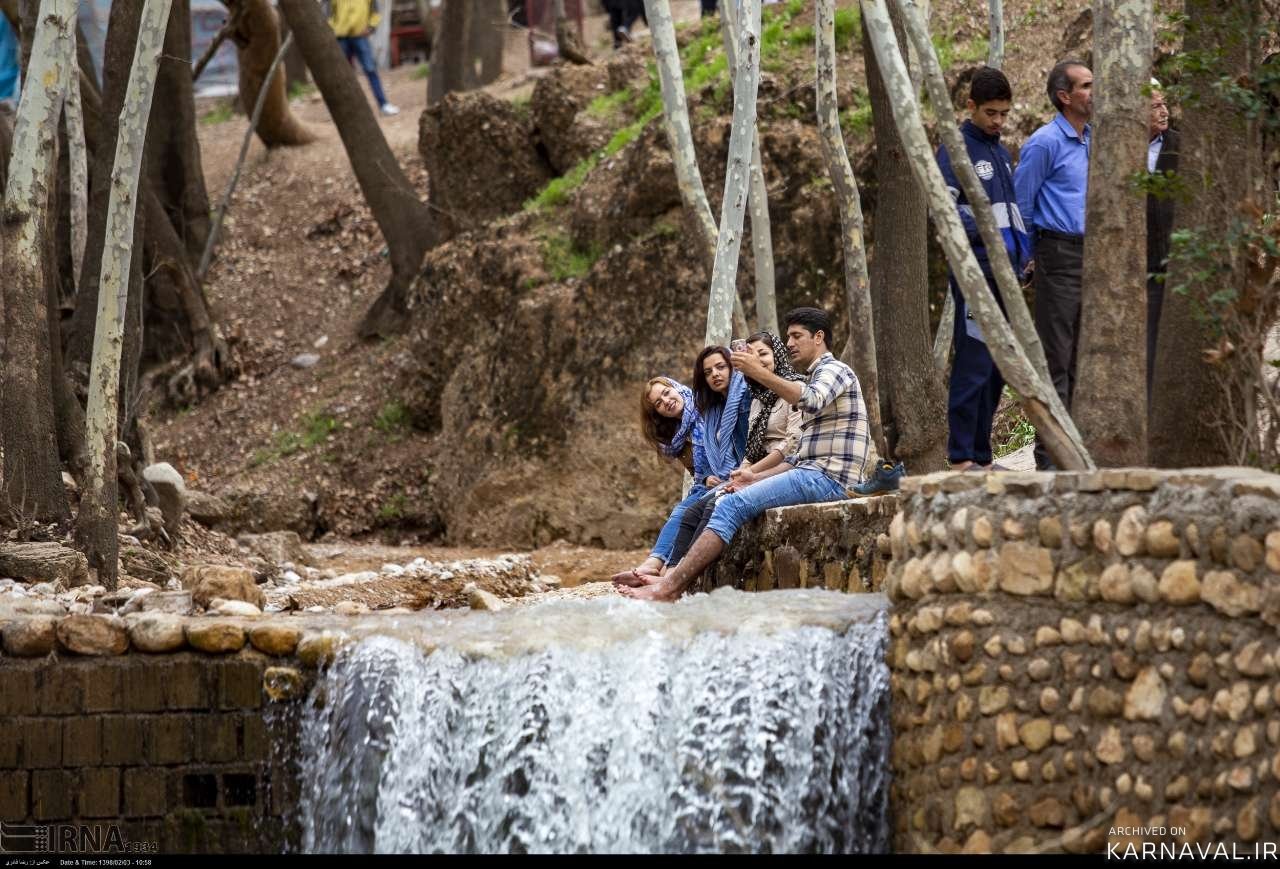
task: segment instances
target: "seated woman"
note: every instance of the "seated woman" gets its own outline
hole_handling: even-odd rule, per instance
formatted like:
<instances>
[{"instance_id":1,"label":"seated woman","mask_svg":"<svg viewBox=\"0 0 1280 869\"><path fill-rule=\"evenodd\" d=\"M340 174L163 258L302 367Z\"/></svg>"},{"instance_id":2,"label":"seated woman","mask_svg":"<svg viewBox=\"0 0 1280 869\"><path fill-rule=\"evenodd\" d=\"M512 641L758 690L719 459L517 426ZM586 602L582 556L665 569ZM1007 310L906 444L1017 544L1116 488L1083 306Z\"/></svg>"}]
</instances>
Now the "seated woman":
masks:
<instances>
[{"instance_id":1,"label":"seated woman","mask_svg":"<svg viewBox=\"0 0 1280 869\"><path fill-rule=\"evenodd\" d=\"M750 393L745 378L730 366L728 349L708 346L698 355L694 368L694 388L689 395L681 394L679 385L664 378L650 380L646 386L643 423L647 438L669 456L657 431L655 417L674 419L677 402L686 414L691 412L701 419L701 427L692 441L693 485L685 498L675 505L662 529L649 557L638 567L615 575L612 581L624 583L643 583L643 576L659 576L669 561L681 521L687 508L702 498L709 490L726 482L743 457L746 443Z\"/></svg>"},{"instance_id":2,"label":"seated woman","mask_svg":"<svg viewBox=\"0 0 1280 869\"><path fill-rule=\"evenodd\" d=\"M801 411L780 400L776 393L749 379L747 383L752 398L745 455L740 467L732 472L728 483L708 493L691 507L685 510L669 561L671 565L677 564L710 520L718 495L731 493L738 486L753 482L756 475L781 463L796 448L800 435ZM748 338L748 347L757 354L768 370L787 380L801 381L806 378L793 368L785 343L769 332L759 332Z\"/></svg>"}]
</instances>

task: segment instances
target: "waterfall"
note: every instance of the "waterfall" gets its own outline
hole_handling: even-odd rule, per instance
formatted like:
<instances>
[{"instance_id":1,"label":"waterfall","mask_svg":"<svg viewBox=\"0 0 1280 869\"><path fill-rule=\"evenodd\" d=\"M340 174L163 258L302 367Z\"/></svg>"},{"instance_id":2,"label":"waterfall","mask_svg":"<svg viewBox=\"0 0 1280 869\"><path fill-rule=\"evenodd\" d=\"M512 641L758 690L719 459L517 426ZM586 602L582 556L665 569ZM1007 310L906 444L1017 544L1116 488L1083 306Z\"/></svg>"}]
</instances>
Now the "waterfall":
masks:
<instances>
[{"instance_id":1,"label":"waterfall","mask_svg":"<svg viewBox=\"0 0 1280 869\"><path fill-rule=\"evenodd\" d=\"M423 614L353 640L320 678L303 712L301 820L304 852L552 852L863 852L888 850L888 753L890 744L884 598L809 590L751 594L724 589L669 606L610 599L561 602L497 613Z\"/></svg>"}]
</instances>

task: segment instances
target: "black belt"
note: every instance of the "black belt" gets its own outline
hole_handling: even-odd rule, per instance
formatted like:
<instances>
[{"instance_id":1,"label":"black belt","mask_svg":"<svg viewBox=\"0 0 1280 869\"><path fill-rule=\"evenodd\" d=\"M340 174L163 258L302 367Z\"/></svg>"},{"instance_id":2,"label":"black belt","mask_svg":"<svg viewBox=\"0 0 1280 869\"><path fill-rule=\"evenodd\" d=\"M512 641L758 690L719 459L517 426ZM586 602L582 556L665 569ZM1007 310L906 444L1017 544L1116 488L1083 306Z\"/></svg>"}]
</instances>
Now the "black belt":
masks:
<instances>
[{"instance_id":1,"label":"black belt","mask_svg":"<svg viewBox=\"0 0 1280 869\"><path fill-rule=\"evenodd\" d=\"M1050 230L1038 230L1039 236L1075 244L1084 244L1084 236L1069 234Z\"/></svg>"}]
</instances>

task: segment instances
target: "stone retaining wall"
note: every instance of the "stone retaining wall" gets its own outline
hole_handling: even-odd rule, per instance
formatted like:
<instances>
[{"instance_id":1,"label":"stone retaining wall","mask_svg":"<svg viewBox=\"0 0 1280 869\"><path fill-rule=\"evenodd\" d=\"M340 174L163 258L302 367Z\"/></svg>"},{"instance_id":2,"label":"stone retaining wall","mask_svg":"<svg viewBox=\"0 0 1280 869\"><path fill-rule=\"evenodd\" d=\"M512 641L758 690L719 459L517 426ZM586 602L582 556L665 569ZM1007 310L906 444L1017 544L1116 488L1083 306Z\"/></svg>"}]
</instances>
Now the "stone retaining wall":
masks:
<instances>
[{"instance_id":1,"label":"stone retaining wall","mask_svg":"<svg viewBox=\"0 0 1280 869\"><path fill-rule=\"evenodd\" d=\"M878 545L897 509L898 495L890 495L772 509L742 529L717 563L699 581L694 589L705 592L721 586L730 586L749 591L813 587L852 592L879 591L889 568L887 540Z\"/></svg>"},{"instance_id":2,"label":"stone retaining wall","mask_svg":"<svg viewBox=\"0 0 1280 869\"><path fill-rule=\"evenodd\" d=\"M903 481L903 510L889 530L894 557L885 589L894 605L891 627L895 847L899 850L1091 851L1151 843L1223 842L1253 854L1253 843L1280 840L1280 680L1280 478L1242 468L1176 472L1141 470L1066 474L949 474ZM1164 837L1111 830L1141 827L1167 828Z\"/></svg>"}]
</instances>

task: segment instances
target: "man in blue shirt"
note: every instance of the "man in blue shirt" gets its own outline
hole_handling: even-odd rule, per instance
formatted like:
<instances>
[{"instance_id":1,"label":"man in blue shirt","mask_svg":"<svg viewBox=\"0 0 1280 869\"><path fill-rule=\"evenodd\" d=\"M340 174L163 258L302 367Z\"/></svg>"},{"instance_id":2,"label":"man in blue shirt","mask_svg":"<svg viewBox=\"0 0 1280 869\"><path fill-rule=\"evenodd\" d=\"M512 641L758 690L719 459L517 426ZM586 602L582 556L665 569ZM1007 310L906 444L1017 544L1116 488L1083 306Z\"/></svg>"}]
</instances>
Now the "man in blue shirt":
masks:
<instances>
[{"instance_id":1,"label":"man in blue shirt","mask_svg":"<svg viewBox=\"0 0 1280 869\"><path fill-rule=\"evenodd\" d=\"M992 358L979 328L952 275L948 281L955 301L954 357L949 388L948 420L949 424L948 457L954 470L968 470L992 465L991 430L1004 382ZM962 127L967 154L991 204L997 224L1003 237L1005 250L1016 273L1021 273L1029 256L1029 242L1016 199L1011 157L999 139L1012 105L1012 91L1004 73L985 66L974 74L966 107L971 116ZM986 248L975 221L973 208L966 198L957 179L946 147L938 148L937 161L958 210L974 252L995 297L1003 307Z\"/></svg>"},{"instance_id":2,"label":"man in blue shirt","mask_svg":"<svg viewBox=\"0 0 1280 869\"><path fill-rule=\"evenodd\" d=\"M1091 131L1088 123L1092 114L1092 73L1082 62L1069 60L1057 64L1048 75L1047 92L1059 115L1031 135L1022 149L1014 179L1018 205L1032 238L1034 258L1035 324L1046 354L1053 386L1069 411L1074 387L1081 304L1081 284L1086 197ZM1039 441L1036 450L1037 468L1052 466Z\"/></svg>"}]
</instances>

